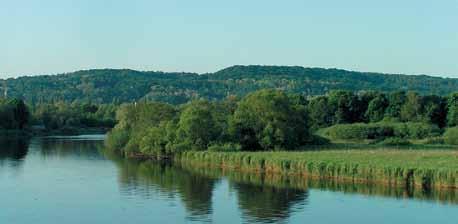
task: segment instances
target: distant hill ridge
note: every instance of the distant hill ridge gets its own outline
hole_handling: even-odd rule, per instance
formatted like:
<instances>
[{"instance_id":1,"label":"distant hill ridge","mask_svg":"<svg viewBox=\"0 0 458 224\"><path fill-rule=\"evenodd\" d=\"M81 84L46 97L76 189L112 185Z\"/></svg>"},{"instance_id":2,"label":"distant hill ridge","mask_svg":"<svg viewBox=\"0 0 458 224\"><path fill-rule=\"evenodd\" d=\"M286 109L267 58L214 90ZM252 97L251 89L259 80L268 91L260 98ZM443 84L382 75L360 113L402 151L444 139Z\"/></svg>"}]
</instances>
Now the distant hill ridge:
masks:
<instances>
[{"instance_id":1,"label":"distant hill ridge","mask_svg":"<svg viewBox=\"0 0 458 224\"><path fill-rule=\"evenodd\" d=\"M142 99L161 101L176 104L183 103L193 98L222 99L229 95L237 95L242 96L259 89L268 88L274 88L307 95L322 95L333 89L342 89L354 91L368 91L372 90L385 91L410 90L419 92L424 95L431 94L445 95L458 90L458 79L435 77L423 75L408 75L350 71L339 69L307 68L296 66L270 66L250 65L246 66L236 65L211 73L202 74L190 73L143 71L139 71L127 69L105 69L83 70L75 72L55 75L31 76L7 79L8 91L9 96L22 98L31 103L63 101L69 102L78 101L88 101L100 103L121 102L130 102Z\"/></svg>"}]
</instances>

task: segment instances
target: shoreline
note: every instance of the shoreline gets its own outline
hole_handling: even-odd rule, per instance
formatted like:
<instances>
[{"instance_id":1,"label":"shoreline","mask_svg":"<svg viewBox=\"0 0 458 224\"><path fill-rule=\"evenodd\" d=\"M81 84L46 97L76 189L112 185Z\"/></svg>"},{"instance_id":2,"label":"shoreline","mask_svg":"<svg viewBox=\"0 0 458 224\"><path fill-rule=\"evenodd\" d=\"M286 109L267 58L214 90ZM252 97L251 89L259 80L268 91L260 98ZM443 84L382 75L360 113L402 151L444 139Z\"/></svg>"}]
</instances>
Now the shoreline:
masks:
<instances>
[{"instance_id":1,"label":"shoreline","mask_svg":"<svg viewBox=\"0 0 458 224\"><path fill-rule=\"evenodd\" d=\"M188 151L177 154L173 157L165 157L159 158L142 154L131 154L126 156L133 159L142 160L149 160L170 161L182 164L188 164L193 166L234 171L233 172L273 175L284 175L292 177L306 178L310 178L318 180L330 180L345 183L365 183L378 184L390 187L396 186L411 187L426 190L439 189L454 190L458 189L458 170L452 169L428 168L409 166L383 166L361 164L357 162L349 162L344 161L338 162L322 159L282 158L282 152L222 152L196 151ZM308 152L283 152L287 154L307 155L313 153L320 155L320 151ZM338 156L340 153L348 153L348 151L340 150L333 153ZM458 155L458 152L452 151L450 153ZM374 151L363 152L364 153L374 153ZM321 152L330 153L325 151Z\"/></svg>"}]
</instances>

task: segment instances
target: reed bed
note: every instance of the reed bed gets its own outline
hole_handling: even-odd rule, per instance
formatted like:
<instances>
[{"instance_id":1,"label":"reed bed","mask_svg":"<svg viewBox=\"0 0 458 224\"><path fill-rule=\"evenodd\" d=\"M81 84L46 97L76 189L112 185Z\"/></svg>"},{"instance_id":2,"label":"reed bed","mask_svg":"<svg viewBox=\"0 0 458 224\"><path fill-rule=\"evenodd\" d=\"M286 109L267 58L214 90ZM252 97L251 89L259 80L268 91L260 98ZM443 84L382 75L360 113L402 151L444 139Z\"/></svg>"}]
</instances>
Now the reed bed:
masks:
<instances>
[{"instance_id":1,"label":"reed bed","mask_svg":"<svg viewBox=\"0 0 458 224\"><path fill-rule=\"evenodd\" d=\"M433 201L446 204L458 204L458 189L442 188L433 189L426 191L420 188L400 186L387 187L373 182L354 182L352 183L344 182L334 179L327 179L323 180L314 178L305 178L299 175L290 175L278 173L242 172L234 170L214 167L211 170L207 165L192 161L182 160L173 165L196 175L200 175L216 179L225 177L233 182L240 183L246 183L261 186L268 186L276 188L289 188L298 189L306 191L316 189L331 191L336 192L341 192L345 194L356 194L394 198L398 199L413 198L417 200Z\"/></svg>"},{"instance_id":2,"label":"reed bed","mask_svg":"<svg viewBox=\"0 0 458 224\"><path fill-rule=\"evenodd\" d=\"M389 185L399 185L417 187L426 189L437 188L458 188L458 151L450 150L382 150L337 150L294 152L220 152L198 151L188 151L175 155L175 160L180 160L212 166L266 173L276 173L307 176L323 179L332 179L359 182L382 182Z\"/></svg>"}]
</instances>

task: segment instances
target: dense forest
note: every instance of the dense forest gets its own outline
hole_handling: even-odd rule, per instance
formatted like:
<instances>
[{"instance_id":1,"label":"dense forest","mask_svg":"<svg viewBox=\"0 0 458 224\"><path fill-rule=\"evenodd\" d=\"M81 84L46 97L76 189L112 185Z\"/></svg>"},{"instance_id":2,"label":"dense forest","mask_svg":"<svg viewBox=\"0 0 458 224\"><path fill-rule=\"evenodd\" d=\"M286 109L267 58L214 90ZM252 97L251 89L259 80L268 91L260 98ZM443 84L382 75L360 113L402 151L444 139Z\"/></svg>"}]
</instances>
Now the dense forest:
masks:
<instances>
[{"instance_id":1,"label":"dense forest","mask_svg":"<svg viewBox=\"0 0 458 224\"><path fill-rule=\"evenodd\" d=\"M399 90L415 91L422 95L447 95L458 89L458 79L433 77L423 75L417 76L358 72L335 69L309 68L281 66L234 66L212 73L205 74L185 73L144 72L124 69L119 70L113 69L88 70L56 75L34 76L3 80L3 88L7 88L10 97L23 99L29 104L34 105L46 103L64 102L71 103L75 102L112 103L134 102L143 99L174 104L182 104L194 99L221 100L230 95L242 97L251 92L266 88L283 90L289 93L296 93L308 96L317 95L323 95L334 89L349 90L355 92L372 90L388 92Z\"/></svg>"},{"instance_id":2,"label":"dense forest","mask_svg":"<svg viewBox=\"0 0 458 224\"><path fill-rule=\"evenodd\" d=\"M89 128L99 129L103 128L107 130L111 128L115 125L115 113L118 106L113 104L72 103L57 102L55 103L41 104L33 106L26 105L23 100L17 99L0 99L0 131L19 131L28 132L40 130L48 133L52 131L57 131L63 133L75 133L80 129L91 129Z\"/></svg>"},{"instance_id":3,"label":"dense forest","mask_svg":"<svg viewBox=\"0 0 458 224\"><path fill-rule=\"evenodd\" d=\"M57 131L63 133L78 133L78 129L84 129L87 131L89 129L105 129L107 130L111 128L115 125L115 113L118 105L110 104L75 103L71 103L57 102L58 103L40 104L32 107L32 124L40 126L46 130L44 131Z\"/></svg>"},{"instance_id":4,"label":"dense forest","mask_svg":"<svg viewBox=\"0 0 458 224\"><path fill-rule=\"evenodd\" d=\"M375 144L400 145L409 144L413 141L420 141L425 144L457 144L458 128L458 93L447 96L429 95L423 96L415 92L398 91L387 93L373 91L356 93L344 90L333 90L327 95L307 98L300 94L289 93L280 90L266 89L253 92L242 98L230 97L220 101L211 101L203 99L194 100L182 105L175 106L170 104L158 102L145 102L122 105L117 112L118 123L110 133L106 143L108 147L133 155L144 155L169 157L178 152L189 150L233 151L284 150L294 150L310 144L325 144L332 140L347 140L369 141Z\"/></svg>"}]
</instances>

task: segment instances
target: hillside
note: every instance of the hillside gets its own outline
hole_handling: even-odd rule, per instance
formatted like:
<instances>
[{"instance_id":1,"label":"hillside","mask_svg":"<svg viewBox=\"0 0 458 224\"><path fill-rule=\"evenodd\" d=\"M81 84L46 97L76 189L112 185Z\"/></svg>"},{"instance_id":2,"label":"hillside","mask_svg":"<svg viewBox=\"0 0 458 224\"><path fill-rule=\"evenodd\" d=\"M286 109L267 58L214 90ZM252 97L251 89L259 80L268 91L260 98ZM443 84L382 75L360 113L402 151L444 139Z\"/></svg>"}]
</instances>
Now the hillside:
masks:
<instances>
[{"instance_id":1,"label":"hillside","mask_svg":"<svg viewBox=\"0 0 458 224\"><path fill-rule=\"evenodd\" d=\"M124 69L107 69L87 70L57 75L33 76L6 80L8 87L9 96L22 98L31 103L35 103L55 101L89 101L101 103L136 101L143 98L177 104L185 102L191 98L200 97L211 99L220 99L230 95L244 95L252 91L264 88L275 88L308 95L321 95L333 89L343 89L355 91L368 90L393 91L398 90L413 90L425 95L430 94L445 95L458 90L458 79L434 77L422 75L421 76L357 72L336 69L308 68L293 66L233 66L216 72L206 74L184 73L146 72Z\"/></svg>"}]
</instances>

